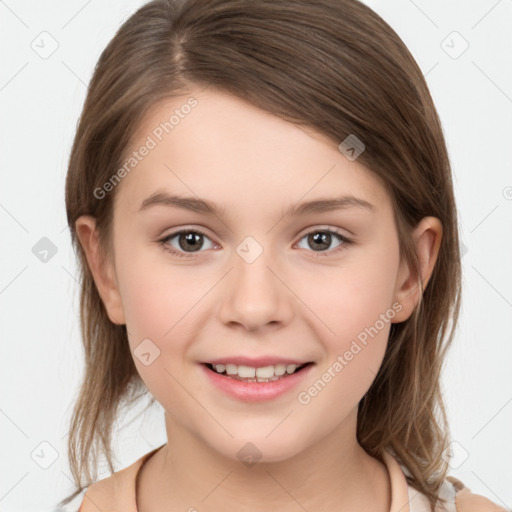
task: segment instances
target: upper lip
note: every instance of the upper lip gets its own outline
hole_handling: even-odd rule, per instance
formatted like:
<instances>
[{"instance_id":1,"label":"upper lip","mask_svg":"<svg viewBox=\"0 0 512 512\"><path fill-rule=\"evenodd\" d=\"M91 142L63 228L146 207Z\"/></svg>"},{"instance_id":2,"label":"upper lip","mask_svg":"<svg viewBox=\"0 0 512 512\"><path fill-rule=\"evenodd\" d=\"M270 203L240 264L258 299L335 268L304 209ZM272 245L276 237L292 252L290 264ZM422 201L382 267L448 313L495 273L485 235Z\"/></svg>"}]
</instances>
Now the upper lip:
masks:
<instances>
[{"instance_id":1,"label":"upper lip","mask_svg":"<svg viewBox=\"0 0 512 512\"><path fill-rule=\"evenodd\" d=\"M258 368L263 367L282 364L283 365L289 365L294 364L298 366L303 365L311 361L302 361L295 359L290 359L271 356L265 356L256 358L252 358L243 356L226 356L226 357L209 360L204 362L214 365L221 364L233 364L238 366L242 365L245 366Z\"/></svg>"}]
</instances>

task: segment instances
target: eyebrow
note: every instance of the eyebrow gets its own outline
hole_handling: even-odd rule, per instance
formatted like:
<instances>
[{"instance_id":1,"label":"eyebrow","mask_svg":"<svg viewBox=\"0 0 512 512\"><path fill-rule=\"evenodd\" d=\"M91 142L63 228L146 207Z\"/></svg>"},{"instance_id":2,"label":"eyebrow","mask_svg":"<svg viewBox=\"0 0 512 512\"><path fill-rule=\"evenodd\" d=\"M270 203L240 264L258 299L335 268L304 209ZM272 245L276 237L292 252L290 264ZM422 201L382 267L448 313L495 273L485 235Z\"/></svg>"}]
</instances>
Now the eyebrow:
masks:
<instances>
[{"instance_id":1,"label":"eyebrow","mask_svg":"<svg viewBox=\"0 0 512 512\"><path fill-rule=\"evenodd\" d=\"M154 193L143 201L138 212L148 209L149 207L158 205L175 207L203 214L212 215L219 217L224 215L225 209L213 203L197 198L172 195L164 193ZM288 210L282 213L283 217L287 215L294 216L301 216L314 213L321 213L354 207L375 211L375 206L367 201L352 195L345 195L341 197L329 199L321 199L290 206Z\"/></svg>"}]
</instances>

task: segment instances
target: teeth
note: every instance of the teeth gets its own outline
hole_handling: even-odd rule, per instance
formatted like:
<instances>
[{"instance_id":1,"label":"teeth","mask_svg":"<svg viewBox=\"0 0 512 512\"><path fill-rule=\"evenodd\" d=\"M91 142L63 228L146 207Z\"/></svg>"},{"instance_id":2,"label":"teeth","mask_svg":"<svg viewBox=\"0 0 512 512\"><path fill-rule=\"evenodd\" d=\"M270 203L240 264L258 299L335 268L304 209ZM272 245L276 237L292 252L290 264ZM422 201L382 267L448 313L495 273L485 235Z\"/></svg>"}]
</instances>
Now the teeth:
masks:
<instances>
[{"instance_id":1,"label":"teeth","mask_svg":"<svg viewBox=\"0 0 512 512\"><path fill-rule=\"evenodd\" d=\"M286 365L282 364L272 365L256 368L243 365L228 364L217 364L213 367L216 372L220 374L225 372L229 376L238 377L242 379L251 379L252 381L265 382L269 380L276 380L285 374L293 374L300 365L292 364Z\"/></svg>"},{"instance_id":2,"label":"teeth","mask_svg":"<svg viewBox=\"0 0 512 512\"><path fill-rule=\"evenodd\" d=\"M241 365L239 366L238 367L238 376L244 378L254 378L256 373L256 369L254 367L250 367Z\"/></svg>"},{"instance_id":3,"label":"teeth","mask_svg":"<svg viewBox=\"0 0 512 512\"><path fill-rule=\"evenodd\" d=\"M236 375L238 371L238 369L237 365L231 364L227 364L226 367L226 373L229 375Z\"/></svg>"},{"instance_id":4,"label":"teeth","mask_svg":"<svg viewBox=\"0 0 512 512\"><path fill-rule=\"evenodd\" d=\"M294 373L297 367L297 365L293 364L286 366L286 371L289 375L290 374Z\"/></svg>"},{"instance_id":5,"label":"teeth","mask_svg":"<svg viewBox=\"0 0 512 512\"><path fill-rule=\"evenodd\" d=\"M271 365L271 366L262 367L255 369L255 373L258 378L263 378L267 379L273 377L275 373L274 368L275 367ZM240 372L239 370L239 375L241 375Z\"/></svg>"},{"instance_id":6,"label":"teeth","mask_svg":"<svg viewBox=\"0 0 512 512\"><path fill-rule=\"evenodd\" d=\"M274 367L274 371L275 375L279 376L283 375L286 371L286 365L280 364L275 366Z\"/></svg>"}]
</instances>

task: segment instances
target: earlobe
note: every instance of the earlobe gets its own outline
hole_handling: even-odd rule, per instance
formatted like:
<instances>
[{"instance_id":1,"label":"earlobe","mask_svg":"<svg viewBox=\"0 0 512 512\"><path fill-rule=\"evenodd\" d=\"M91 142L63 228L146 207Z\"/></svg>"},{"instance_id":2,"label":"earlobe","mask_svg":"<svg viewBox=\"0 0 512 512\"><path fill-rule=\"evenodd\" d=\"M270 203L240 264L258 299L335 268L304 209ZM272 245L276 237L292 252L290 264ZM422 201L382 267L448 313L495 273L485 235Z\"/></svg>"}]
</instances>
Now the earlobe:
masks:
<instances>
[{"instance_id":1,"label":"earlobe","mask_svg":"<svg viewBox=\"0 0 512 512\"><path fill-rule=\"evenodd\" d=\"M75 224L76 232L81 245L84 250L89 268L91 272L99 294L105 306L108 315L111 321L116 324L121 325L126 324L123 310L121 298L116 281L113 265L105 256L100 245L99 234L96 228L96 219L89 215L85 215L78 218Z\"/></svg>"},{"instance_id":2,"label":"earlobe","mask_svg":"<svg viewBox=\"0 0 512 512\"><path fill-rule=\"evenodd\" d=\"M402 308L400 312L394 317L394 323L399 323L408 319L421 298L423 291L427 286L435 266L439 252L443 233L442 225L439 219L435 217L424 217L414 230L412 236L418 257L420 268L420 276L418 276L414 270L413 265L405 261L401 262L396 285L395 296L395 301L401 304Z\"/></svg>"}]
</instances>

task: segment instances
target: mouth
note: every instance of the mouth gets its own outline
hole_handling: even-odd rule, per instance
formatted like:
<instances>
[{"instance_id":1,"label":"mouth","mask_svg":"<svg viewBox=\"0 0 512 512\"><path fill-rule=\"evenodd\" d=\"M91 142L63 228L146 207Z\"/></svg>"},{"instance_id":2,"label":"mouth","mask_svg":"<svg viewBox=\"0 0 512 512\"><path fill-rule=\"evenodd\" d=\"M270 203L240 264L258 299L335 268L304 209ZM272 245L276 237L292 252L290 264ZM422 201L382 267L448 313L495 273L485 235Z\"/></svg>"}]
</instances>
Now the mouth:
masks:
<instances>
[{"instance_id":1,"label":"mouth","mask_svg":"<svg viewBox=\"0 0 512 512\"><path fill-rule=\"evenodd\" d=\"M283 364L269 365L261 367L254 367L243 365L239 365L227 363L224 364L220 363L203 363L204 366L214 373L228 378L234 380L245 382L257 382L261 383L272 382L279 380L285 379L291 375L298 373L315 363L313 362L309 362L302 364Z\"/></svg>"}]
</instances>

